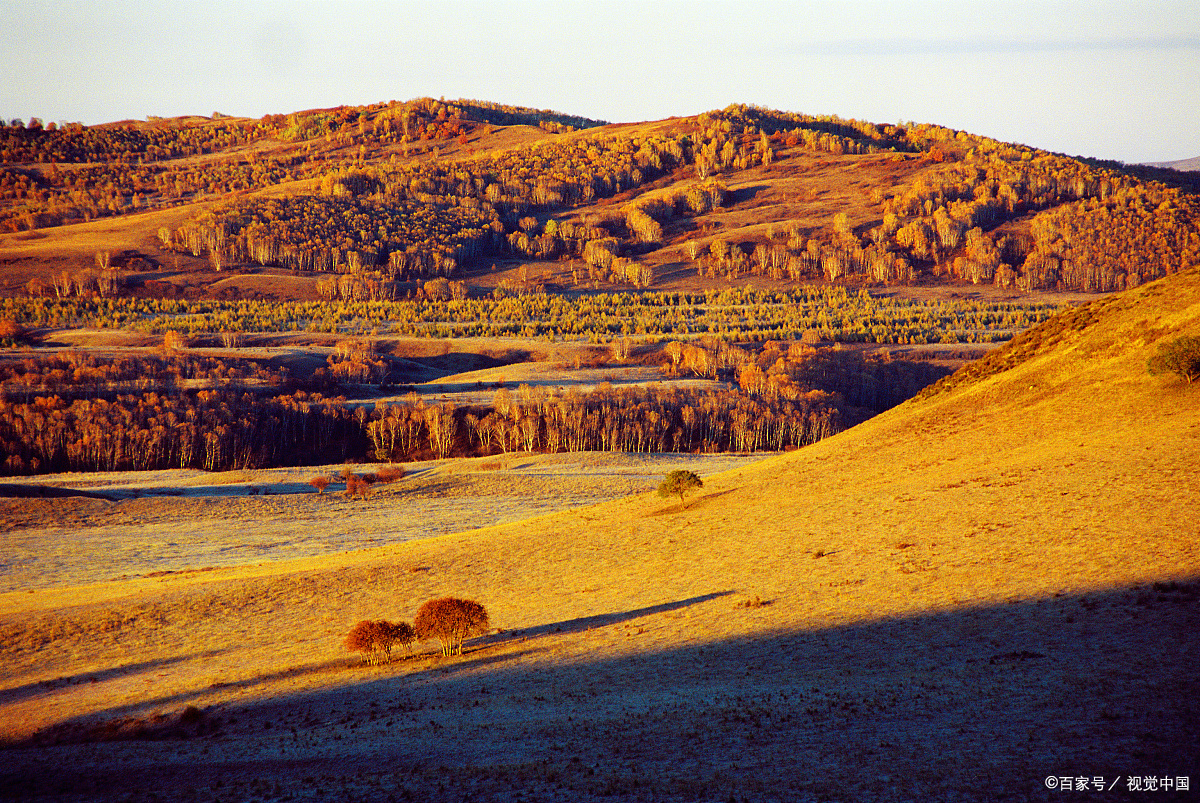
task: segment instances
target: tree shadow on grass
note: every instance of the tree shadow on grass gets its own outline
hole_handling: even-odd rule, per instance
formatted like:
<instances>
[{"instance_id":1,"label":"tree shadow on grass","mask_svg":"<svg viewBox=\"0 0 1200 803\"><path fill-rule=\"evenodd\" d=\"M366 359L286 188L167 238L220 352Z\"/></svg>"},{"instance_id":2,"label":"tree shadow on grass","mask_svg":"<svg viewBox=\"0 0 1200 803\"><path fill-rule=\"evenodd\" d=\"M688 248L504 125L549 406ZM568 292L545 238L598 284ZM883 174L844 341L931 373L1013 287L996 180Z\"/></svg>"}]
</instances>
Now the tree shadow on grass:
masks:
<instances>
[{"instance_id":1,"label":"tree shadow on grass","mask_svg":"<svg viewBox=\"0 0 1200 803\"><path fill-rule=\"evenodd\" d=\"M538 648L503 653L490 651L485 647L476 647L464 655L445 657L438 653L415 653L381 664L368 664L357 656L341 657L298 665L237 680L213 683L206 687L141 700L62 722L0 747L17 748L100 742L176 739L211 735L219 732L222 722L219 713L231 707L223 703L202 711L188 712L186 707L213 691L248 691L263 684L324 674L373 673L374 677L353 684L353 688L363 690L386 688L427 677L443 677L450 674L485 669L541 652ZM151 663L161 665L185 661L183 657ZM202 727L181 728L180 723L189 721ZM171 716L162 712L181 708L182 712Z\"/></svg>"},{"instance_id":2,"label":"tree shadow on grass","mask_svg":"<svg viewBox=\"0 0 1200 803\"><path fill-rule=\"evenodd\" d=\"M126 497L116 493L107 493L63 487L47 484L24 484L2 483L0 487L0 497L21 498L58 498L79 497L112 502Z\"/></svg>"},{"instance_id":3,"label":"tree shadow on grass","mask_svg":"<svg viewBox=\"0 0 1200 803\"><path fill-rule=\"evenodd\" d=\"M728 192L724 206L728 207L754 200L760 192L769 189L769 185L761 184L760 185L746 186L735 189Z\"/></svg>"},{"instance_id":4,"label":"tree shadow on grass","mask_svg":"<svg viewBox=\"0 0 1200 803\"><path fill-rule=\"evenodd\" d=\"M152 710L184 706L214 691L246 691L267 684L293 679L358 670L392 672L366 683L387 683L415 681L429 674L467 673L496 667L542 651L539 647L503 651L504 647L514 647L532 639L554 634L572 634L677 610L733 594L733 591L721 591L682 600L614 613L584 617L511 631L504 631L468 641L464 653L456 656L442 656L437 650L410 653L381 664L369 665L358 656L344 656L306 663L227 682L215 682L206 687L144 699L64 722L33 735L26 743L43 744L126 738L156 738L144 734L129 736L130 730L105 728L105 720L149 716ZM105 674L110 677L176 663L192 658L220 654L225 650L194 656L183 656L108 670ZM0 693L1 702L5 693L31 695L49 687L35 683ZM87 673L57 682L53 688L72 682L84 682L97 673ZM163 728L175 727L173 722L165 722Z\"/></svg>"},{"instance_id":5,"label":"tree shadow on grass","mask_svg":"<svg viewBox=\"0 0 1200 803\"><path fill-rule=\"evenodd\" d=\"M191 659L212 657L228 651L224 649L189 655L122 665L103 670L82 673L28 683L23 685L0 689L0 704L15 703L46 692L69 686L87 683L96 683L167 667Z\"/></svg>"},{"instance_id":6,"label":"tree shadow on grass","mask_svg":"<svg viewBox=\"0 0 1200 803\"><path fill-rule=\"evenodd\" d=\"M720 497L734 492L737 489L732 488L726 490L709 493L695 498L689 501L686 500L680 504L676 504L644 514L644 517L651 517L675 514L675 513L686 512L706 506L713 500Z\"/></svg>"},{"instance_id":7,"label":"tree shadow on grass","mask_svg":"<svg viewBox=\"0 0 1200 803\"><path fill-rule=\"evenodd\" d=\"M481 646L528 639L553 634L567 634L583 632L597 628L624 623L636 619L662 613L670 612L733 594L732 589L707 594L682 600L619 612L584 617L499 633L479 639L475 643Z\"/></svg>"}]
</instances>

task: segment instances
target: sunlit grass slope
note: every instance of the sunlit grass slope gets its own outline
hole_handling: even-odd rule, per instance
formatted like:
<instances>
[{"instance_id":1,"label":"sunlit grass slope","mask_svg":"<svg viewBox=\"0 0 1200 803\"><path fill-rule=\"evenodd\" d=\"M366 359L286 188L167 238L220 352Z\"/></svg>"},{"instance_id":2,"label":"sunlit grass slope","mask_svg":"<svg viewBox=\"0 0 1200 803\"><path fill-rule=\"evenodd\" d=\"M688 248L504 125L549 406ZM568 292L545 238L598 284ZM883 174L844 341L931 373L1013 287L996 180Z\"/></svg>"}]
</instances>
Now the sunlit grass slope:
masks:
<instances>
[{"instance_id":1,"label":"sunlit grass slope","mask_svg":"<svg viewBox=\"0 0 1200 803\"><path fill-rule=\"evenodd\" d=\"M9 734L70 722L12 753L7 784L22 792L46 760L75 768L61 781L139 797L174 786L202 800L218 795L216 777L235 795L300 787L353 799L386 793L425 799L500 799L518 788L539 799L1025 800L1045 796L1045 776L1195 775L1199 635L1200 387L1148 374L1145 362L1163 340L1200 332L1200 272L1194 270L1084 306L1037 328L915 400L811 447L716 477L684 504L648 495L504 526L367 553L195 578L131 581L88 590L88 604L20 616L21 600L8 598L1 714ZM475 642L461 659L415 658L377 669L348 668L339 641L360 618L410 618L422 600L449 593L481 600L502 632ZM56 737L96 739L95 721L163 713L168 723L186 704L200 707L222 736L185 735L171 741L45 746ZM118 769L133 756L146 771L131 779Z\"/></svg>"}]
</instances>

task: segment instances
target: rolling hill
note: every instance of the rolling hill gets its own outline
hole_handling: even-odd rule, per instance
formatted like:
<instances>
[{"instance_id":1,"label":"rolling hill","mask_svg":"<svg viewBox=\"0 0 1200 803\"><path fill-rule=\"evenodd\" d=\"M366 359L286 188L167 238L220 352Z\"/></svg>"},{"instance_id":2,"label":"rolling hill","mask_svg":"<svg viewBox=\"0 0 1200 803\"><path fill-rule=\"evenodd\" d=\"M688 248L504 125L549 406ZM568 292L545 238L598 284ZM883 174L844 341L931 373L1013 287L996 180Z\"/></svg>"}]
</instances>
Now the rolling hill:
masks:
<instances>
[{"instance_id":1,"label":"rolling hill","mask_svg":"<svg viewBox=\"0 0 1200 803\"><path fill-rule=\"evenodd\" d=\"M522 522L344 556L4 595L2 719L8 738L0 789L24 799L293 799L311 795L346 799L735 800L1040 800L1080 777L1130 794L1130 778L1172 779L1197 776L1200 557L1195 512L1200 505L1200 427L1195 386L1146 372L1147 358L1170 337L1200 333L1200 271L1190 269L1061 314L900 406L814 445L714 477L686 503L641 495ZM445 593L478 599L489 609L496 632L471 642L460 659L419 655L374 668L347 658L340 643L353 624L366 618L410 619L422 601Z\"/></svg>"},{"instance_id":2,"label":"rolling hill","mask_svg":"<svg viewBox=\"0 0 1200 803\"><path fill-rule=\"evenodd\" d=\"M100 282L131 295L209 297L228 294L232 276L249 275L237 292L279 298L318 298L322 278L350 275L354 292L383 296L420 292L424 280L444 274L465 279L477 295L505 280L521 292L543 287L562 292L628 286L678 290L752 284L778 287L817 280L875 286L947 284L993 286L1003 291L1112 292L1192 266L1200 252L1200 217L1189 173L1079 160L929 124L894 125L741 106L649 123L610 125L580 117L476 102L420 99L244 119L223 117L136 120L86 128L12 125L0 130L0 274L5 295L84 295Z\"/></svg>"}]
</instances>

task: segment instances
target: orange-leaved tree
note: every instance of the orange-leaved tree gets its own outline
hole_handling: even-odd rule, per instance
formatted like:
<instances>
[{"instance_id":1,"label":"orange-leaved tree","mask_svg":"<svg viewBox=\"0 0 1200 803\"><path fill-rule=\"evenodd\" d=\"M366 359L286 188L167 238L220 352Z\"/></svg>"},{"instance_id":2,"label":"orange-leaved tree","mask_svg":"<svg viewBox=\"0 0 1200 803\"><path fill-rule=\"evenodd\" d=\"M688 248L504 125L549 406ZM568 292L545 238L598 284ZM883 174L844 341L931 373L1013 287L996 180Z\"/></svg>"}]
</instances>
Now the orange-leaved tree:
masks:
<instances>
[{"instance_id":1,"label":"orange-leaved tree","mask_svg":"<svg viewBox=\"0 0 1200 803\"><path fill-rule=\"evenodd\" d=\"M391 650L398 644L411 648L416 636L412 626L404 622L395 623L384 620L365 620L358 623L350 632L345 641L346 648L351 651L363 653L363 661L373 664L391 660Z\"/></svg>"},{"instance_id":2,"label":"orange-leaved tree","mask_svg":"<svg viewBox=\"0 0 1200 803\"><path fill-rule=\"evenodd\" d=\"M421 606L414 620L413 626L417 637L421 639L437 638L441 642L443 655L461 654L464 638L486 633L490 626L488 614L484 606L475 601L450 597L443 597L427 601Z\"/></svg>"}]
</instances>

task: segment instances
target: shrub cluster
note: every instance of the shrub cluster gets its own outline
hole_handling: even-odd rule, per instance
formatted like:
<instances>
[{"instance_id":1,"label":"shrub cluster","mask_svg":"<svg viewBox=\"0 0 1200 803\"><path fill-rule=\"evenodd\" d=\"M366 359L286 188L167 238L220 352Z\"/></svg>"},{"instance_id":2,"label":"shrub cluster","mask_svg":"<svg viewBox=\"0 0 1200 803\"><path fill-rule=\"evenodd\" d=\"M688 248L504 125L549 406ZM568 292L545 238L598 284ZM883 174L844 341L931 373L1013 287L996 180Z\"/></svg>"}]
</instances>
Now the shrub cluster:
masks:
<instances>
[{"instance_id":1,"label":"shrub cluster","mask_svg":"<svg viewBox=\"0 0 1200 803\"><path fill-rule=\"evenodd\" d=\"M483 605L472 600L450 597L442 597L427 601L419 609L412 625L403 622L395 623L384 620L364 620L355 625L346 638L344 644L349 651L362 653L364 662L375 664L390 661L392 649L398 645L411 650L413 643L418 640L439 639L443 657L462 653L464 639L486 633L490 628L489 616Z\"/></svg>"},{"instance_id":2,"label":"shrub cluster","mask_svg":"<svg viewBox=\"0 0 1200 803\"><path fill-rule=\"evenodd\" d=\"M345 641L345 647L350 651L363 653L363 661L374 664L390 661L392 649L397 645L410 649L416 638L413 627L405 622L394 623L383 620L365 620L358 623L350 632Z\"/></svg>"}]
</instances>

